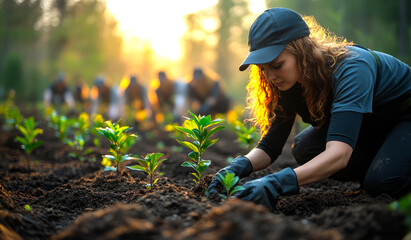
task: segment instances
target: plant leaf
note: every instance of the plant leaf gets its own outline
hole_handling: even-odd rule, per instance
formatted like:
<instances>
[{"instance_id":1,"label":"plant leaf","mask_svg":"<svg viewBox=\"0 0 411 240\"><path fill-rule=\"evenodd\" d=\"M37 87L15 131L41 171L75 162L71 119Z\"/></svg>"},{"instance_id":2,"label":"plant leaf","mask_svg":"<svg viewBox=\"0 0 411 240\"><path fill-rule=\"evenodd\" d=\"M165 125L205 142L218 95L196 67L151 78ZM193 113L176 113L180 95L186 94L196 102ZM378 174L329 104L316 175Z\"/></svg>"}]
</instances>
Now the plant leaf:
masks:
<instances>
[{"instance_id":1,"label":"plant leaf","mask_svg":"<svg viewBox=\"0 0 411 240\"><path fill-rule=\"evenodd\" d=\"M117 158L112 155L104 155L103 158L106 158L110 160L117 160L115 159Z\"/></svg>"},{"instance_id":2,"label":"plant leaf","mask_svg":"<svg viewBox=\"0 0 411 240\"><path fill-rule=\"evenodd\" d=\"M194 169L197 169L197 165L194 163L189 162L185 161L186 162L183 162L181 166L186 167L190 167Z\"/></svg>"},{"instance_id":3,"label":"plant leaf","mask_svg":"<svg viewBox=\"0 0 411 240\"><path fill-rule=\"evenodd\" d=\"M190 143L191 142L177 140L180 144L196 152L198 152L198 149L194 144Z\"/></svg>"},{"instance_id":4,"label":"plant leaf","mask_svg":"<svg viewBox=\"0 0 411 240\"><path fill-rule=\"evenodd\" d=\"M146 171L145 168L141 167L143 166L137 165L133 165L135 166L127 166L127 168L133 170L144 171L145 172Z\"/></svg>"},{"instance_id":5,"label":"plant leaf","mask_svg":"<svg viewBox=\"0 0 411 240\"><path fill-rule=\"evenodd\" d=\"M213 134L216 132L221 130L225 128L224 126L218 126L212 129L207 133L206 138L208 138Z\"/></svg>"}]
</instances>

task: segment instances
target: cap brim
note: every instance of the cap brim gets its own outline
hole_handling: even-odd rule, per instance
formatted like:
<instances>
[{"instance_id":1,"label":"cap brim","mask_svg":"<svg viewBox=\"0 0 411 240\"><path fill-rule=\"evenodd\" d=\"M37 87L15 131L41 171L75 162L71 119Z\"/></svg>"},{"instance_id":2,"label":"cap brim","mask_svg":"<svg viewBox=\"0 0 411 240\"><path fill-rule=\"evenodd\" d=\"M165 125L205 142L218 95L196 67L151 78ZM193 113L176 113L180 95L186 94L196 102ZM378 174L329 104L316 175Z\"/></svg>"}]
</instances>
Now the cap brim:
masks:
<instances>
[{"instance_id":1,"label":"cap brim","mask_svg":"<svg viewBox=\"0 0 411 240\"><path fill-rule=\"evenodd\" d=\"M249 53L248 55L241 65L240 64L239 70L242 71L246 70L250 64L263 64L268 63L272 61L278 57L281 53L286 45L287 44L282 44L278 45L274 45L255 50Z\"/></svg>"}]
</instances>

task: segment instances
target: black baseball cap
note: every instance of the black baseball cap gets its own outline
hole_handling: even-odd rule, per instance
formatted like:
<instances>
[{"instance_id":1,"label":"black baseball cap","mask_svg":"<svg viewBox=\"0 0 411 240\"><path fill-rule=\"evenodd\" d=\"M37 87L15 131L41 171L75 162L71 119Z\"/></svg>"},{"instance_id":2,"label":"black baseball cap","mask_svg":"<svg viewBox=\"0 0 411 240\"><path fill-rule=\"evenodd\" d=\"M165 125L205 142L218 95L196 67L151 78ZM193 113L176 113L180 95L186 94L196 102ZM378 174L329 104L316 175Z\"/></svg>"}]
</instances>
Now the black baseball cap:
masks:
<instances>
[{"instance_id":1,"label":"black baseball cap","mask_svg":"<svg viewBox=\"0 0 411 240\"><path fill-rule=\"evenodd\" d=\"M302 18L301 15L294 11L286 8L272 8L264 11L254 22L250 28L248 39L248 44L250 48L248 55L239 68L240 72L246 70L250 64L263 64L271 62L279 56L288 42L307 36L310 34L309 28L306 23Z\"/></svg>"}]
</instances>

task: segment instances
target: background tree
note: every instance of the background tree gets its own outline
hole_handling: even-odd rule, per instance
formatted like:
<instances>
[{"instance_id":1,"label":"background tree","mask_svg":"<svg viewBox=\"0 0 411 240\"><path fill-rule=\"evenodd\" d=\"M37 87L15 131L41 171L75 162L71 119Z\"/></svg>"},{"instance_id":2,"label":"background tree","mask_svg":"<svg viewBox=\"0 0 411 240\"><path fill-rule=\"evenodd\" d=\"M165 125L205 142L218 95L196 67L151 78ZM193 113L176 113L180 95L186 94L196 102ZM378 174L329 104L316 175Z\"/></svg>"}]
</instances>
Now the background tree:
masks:
<instances>
[{"instance_id":1,"label":"background tree","mask_svg":"<svg viewBox=\"0 0 411 240\"><path fill-rule=\"evenodd\" d=\"M36 78L37 74L34 70L39 55L36 43L39 38L38 23L42 15L41 0L1 0L0 3L0 89L4 91L8 91L12 89L16 90L16 100L28 95L22 86L35 86Z\"/></svg>"},{"instance_id":2,"label":"background tree","mask_svg":"<svg viewBox=\"0 0 411 240\"><path fill-rule=\"evenodd\" d=\"M221 77L223 79L229 81L232 75L233 71L237 71L239 63L232 59L236 59L235 54L236 49L233 46L240 42L244 44L247 40L248 27L244 27L244 21L248 18L246 18L250 13L248 1L242 0L219 0L216 6L217 12L217 17L219 21L219 26L216 32L218 40L217 47L216 71Z\"/></svg>"},{"instance_id":3,"label":"background tree","mask_svg":"<svg viewBox=\"0 0 411 240\"><path fill-rule=\"evenodd\" d=\"M206 11L204 10L189 14L185 16L185 20L187 29L183 36L183 44L184 50L183 61L183 66L185 66L187 73L191 73L192 69L196 67L201 66L213 67L212 64L215 60L215 53L213 53L216 43L216 37L211 28L211 30L204 27L204 22L211 21L215 21L210 10Z\"/></svg>"},{"instance_id":4,"label":"background tree","mask_svg":"<svg viewBox=\"0 0 411 240\"><path fill-rule=\"evenodd\" d=\"M107 15L105 2L98 0L70 1L66 0L54 0L50 12L56 12L57 19L50 21L49 30L49 41L51 48L49 56L50 58L50 72L56 72L61 70L80 77L91 84L97 74L102 73L120 80L124 72L124 67L117 63L122 62L121 54L122 52L122 41L120 36L116 35L117 24L112 16ZM110 67L113 63L116 67Z\"/></svg>"}]
</instances>

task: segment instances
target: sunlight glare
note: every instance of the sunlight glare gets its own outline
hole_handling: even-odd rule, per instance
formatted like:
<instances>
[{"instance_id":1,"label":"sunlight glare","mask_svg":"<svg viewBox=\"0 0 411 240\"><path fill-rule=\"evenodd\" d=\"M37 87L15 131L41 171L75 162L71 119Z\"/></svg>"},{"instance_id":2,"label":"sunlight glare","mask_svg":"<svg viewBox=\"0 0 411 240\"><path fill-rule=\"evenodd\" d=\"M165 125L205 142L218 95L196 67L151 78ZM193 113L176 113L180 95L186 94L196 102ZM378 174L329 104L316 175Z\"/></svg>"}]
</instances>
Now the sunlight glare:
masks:
<instances>
[{"instance_id":1,"label":"sunlight glare","mask_svg":"<svg viewBox=\"0 0 411 240\"><path fill-rule=\"evenodd\" d=\"M180 40L186 29L184 16L190 13L196 12L200 10L209 8L217 4L218 0L177 0L173 1L165 0L154 0L148 1L144 0L106 0L107 8L116 18L119 23L119 28L124 37L125 45L133 43L132 39L136 37L140 40L149 41L153 49L157 55L173 60L178 60L181 56ZM260 12L264 10L265 6L264 0L250 0L250 8L252 12ZM204 27L208 29L216 29L217 23L212 20L203 23Z\"/></svg>"}]
</instances>

